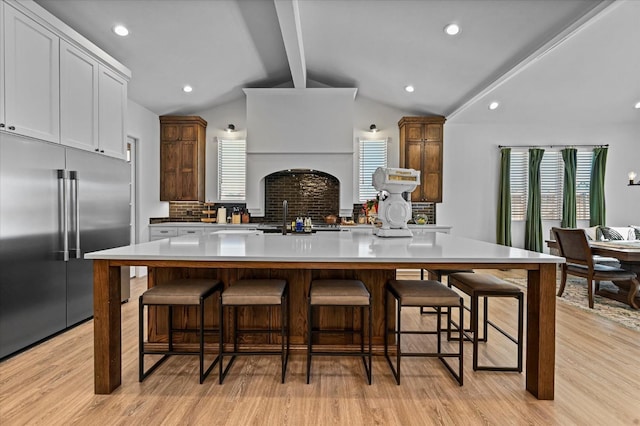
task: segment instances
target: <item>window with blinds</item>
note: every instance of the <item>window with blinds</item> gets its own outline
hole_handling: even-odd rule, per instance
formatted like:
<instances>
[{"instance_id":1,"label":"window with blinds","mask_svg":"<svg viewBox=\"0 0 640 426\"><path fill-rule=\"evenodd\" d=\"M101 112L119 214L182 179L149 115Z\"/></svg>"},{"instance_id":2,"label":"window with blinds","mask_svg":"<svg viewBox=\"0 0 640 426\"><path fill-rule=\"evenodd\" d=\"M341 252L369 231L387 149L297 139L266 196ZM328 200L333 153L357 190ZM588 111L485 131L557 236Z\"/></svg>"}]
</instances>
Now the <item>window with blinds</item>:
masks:
<instances>
[{"instance_id":1,"label":"window with blinds","mask_svg":"<svg viewBox=\"0 0 640 426\"><path fill-rule=\"evenodd\" d=\"M591 151L577 151L577 158L576 183L576 200L577 220L589 220L590 216L590 207L589 209L590 199L589 195L590 191L590 182L592 162L593 155Z\"/></svg>"},{"instance_id":2,"label":"window with blinds","mask_svg":"<svg viewBox=\"0 0 640 426\"><path fill-rule=\"evenodd\" d=\"M363 202L370 199L375 199L377 192L372 184L372 176L377 167L387 167L387 139L381 140L360 140L359 147L359 201Z\"/></svg>"},{"instance_id":3,"label":"window with blinds","mask_svg":"<svg viewBox=\"0 0 640 426\"><path fill-rule=\"evenodd\" d=\"M564 165L561 152L557 151L545 151L540 167L541 193L541 216L543 220L562 220L562 208ZM511 199L512 221L525 221L528 196L528 151L512 151L511 156L510 178L511 182ZM589 220L589 192L592 155L592 151L577 151L576 189L577 220Z\"/></svg>"},{"instance_id":4,"label":"window with blinds","mask_svg":"<svg viewBox=\"0 0 640 426\"><path fill-rule=\"evenodd\" d=\"M224 140L218 139L218 192L220 201L245 201L246 168L246 140Z\"/></svg>"}]
</instances>

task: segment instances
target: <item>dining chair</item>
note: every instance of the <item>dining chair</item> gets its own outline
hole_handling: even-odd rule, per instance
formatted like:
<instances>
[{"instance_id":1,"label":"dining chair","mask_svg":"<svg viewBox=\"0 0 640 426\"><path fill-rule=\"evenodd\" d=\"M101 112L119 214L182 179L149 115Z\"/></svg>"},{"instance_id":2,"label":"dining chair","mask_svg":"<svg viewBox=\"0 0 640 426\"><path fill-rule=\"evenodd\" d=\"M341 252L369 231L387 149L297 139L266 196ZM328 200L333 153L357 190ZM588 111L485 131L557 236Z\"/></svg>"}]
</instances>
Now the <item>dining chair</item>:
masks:
<instances>
[{"instance_id":1,"label":"dining chair","mask_svg":"<svg viewBox=\"0 0 640 426\"><path fill-rule=\"evenodd\" d=\"M583 229L575 229L559 228L553 227L552 230L556 237L561 257L566 258L566 263L562 264L561 269L561 283L557 296L561 297L564 291L568 274L581 277L587 279L588 297L589 307L593 309L594 303L594 282L597 287L600 281L612 281L637 280L637 276L634 272L625 270L620 268L601 264L594 262L593 255L586 235Z\"/></svg>"}]
</instances>

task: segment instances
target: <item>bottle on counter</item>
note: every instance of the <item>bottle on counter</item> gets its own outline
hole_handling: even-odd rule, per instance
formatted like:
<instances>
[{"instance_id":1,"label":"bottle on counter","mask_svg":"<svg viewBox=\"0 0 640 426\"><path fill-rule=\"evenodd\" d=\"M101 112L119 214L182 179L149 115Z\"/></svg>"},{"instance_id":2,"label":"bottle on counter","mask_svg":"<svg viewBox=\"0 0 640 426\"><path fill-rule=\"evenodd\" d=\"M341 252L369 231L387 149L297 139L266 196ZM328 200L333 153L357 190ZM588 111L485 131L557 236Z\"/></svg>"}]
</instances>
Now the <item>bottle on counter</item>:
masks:
<instances>
[{"instance_id":1,"label":"bottle on counter","mask_svg":"<svg viewBox=\"0 0 640 426\"><path fill-rule=\"evenodd\" d=\"M224 207L219 207L217 211L217 222L220 223L227 223L226 219L227 217L226 212L226 208Z\"/></svg>"},{"instance_id":2,"label":"bottle on counter","mask_svg":"<svg viewBox=\"0 0 640 426\"><path fill-rule=\"evenodd\" d=\"M297 232L302 232L303 230L303 221L301 217L297 217L296 219L295 230Z\"/></svg>"},{"instance_id":3,"label":"bottle on counter","mask_svg":"<svg viewBox=\"0 0 640 426\"><path fill-rule=\"evenodd\" d=\"M305 217L304 220L303 225L303 229L305 233L309 233L312 232L312 222L310 217Z\"/></svg>"}]
</instances>

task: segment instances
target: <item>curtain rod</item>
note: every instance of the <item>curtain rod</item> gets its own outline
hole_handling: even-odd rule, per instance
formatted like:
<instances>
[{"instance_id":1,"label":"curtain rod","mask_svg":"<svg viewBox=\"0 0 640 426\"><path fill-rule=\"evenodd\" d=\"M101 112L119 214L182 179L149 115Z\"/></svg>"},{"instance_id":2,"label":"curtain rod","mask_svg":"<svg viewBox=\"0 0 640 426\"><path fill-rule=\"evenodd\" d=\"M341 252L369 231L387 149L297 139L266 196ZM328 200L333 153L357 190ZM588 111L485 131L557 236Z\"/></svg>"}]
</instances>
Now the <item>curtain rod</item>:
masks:
<instances>
[{"instance_id":1,"label":"curtain rod","mask_svg":"<svg viewBox=\"0 0 640 426\"><path fill-rule=\"evenodd\" d=\"M594 145L582 144L575 144L573 145L514 145L498 145L498 148L565 148L586 147L609 147L609 144L598 144Z\"/></svg>"}]
</instances>

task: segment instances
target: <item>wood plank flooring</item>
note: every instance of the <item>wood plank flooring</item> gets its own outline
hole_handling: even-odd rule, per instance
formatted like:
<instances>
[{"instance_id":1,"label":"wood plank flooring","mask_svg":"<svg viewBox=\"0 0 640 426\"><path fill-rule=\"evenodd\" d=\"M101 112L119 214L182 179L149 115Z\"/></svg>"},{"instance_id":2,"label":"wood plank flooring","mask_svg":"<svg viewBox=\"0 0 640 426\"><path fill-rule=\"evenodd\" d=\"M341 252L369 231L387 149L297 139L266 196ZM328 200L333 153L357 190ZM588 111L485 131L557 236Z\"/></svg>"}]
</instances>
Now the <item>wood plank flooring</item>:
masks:
<instances>
[{"instance_id":1,"label":"wood plank flooring","mask_svg":"<svg viewBox=\"0 0 640 426\"><path fill-rule=\"evenodd\" d=\"M361 360L357 358L314 358L311 384L305 384L305 356L293 355L290 359L286 383L279 384L279 357L237 359L223 386L217 383L217 368L202 386L197 383L197 357L172 357L140 385L137 380L137 297L146 287L146 278L133 280L131 301L123 305L123 351L122 386L110 395L93 395L93 322L89 321L32 349L0 363L0 422L3 426L34 424L58 425L165 424L250 425L296 425L373 424L388 425L477 424L579 424L640 425L640 333L560 302L557 306L556 396L555 401L538 401L524 390L524 373L473 372L471 365L471 344L465 344L465 384L460 388L437 359L405 358L402 363L402 385L396 385L385 359L380 356L374 358L373 385L367 386ZM515 359L515 346L495 332L483 356L486 361L505 362ZM515 316L514 305L498 300L491 304L491 318L513 330ZM406 310L403 321L406 326L431 325L434 315L421 316L415 310ZM518 271L490 271L500 276L523 276ZM407 341L408 348L419 343Z\"/></svg>"}]
</instances>

